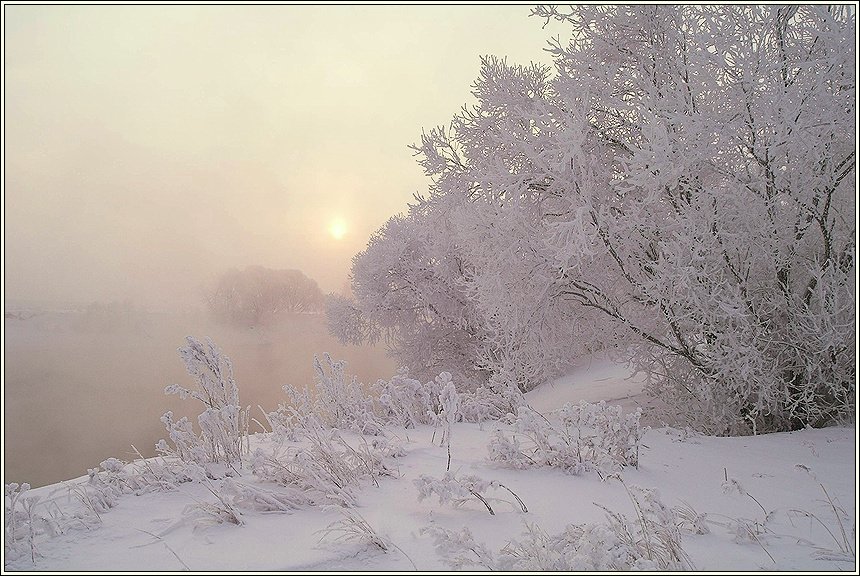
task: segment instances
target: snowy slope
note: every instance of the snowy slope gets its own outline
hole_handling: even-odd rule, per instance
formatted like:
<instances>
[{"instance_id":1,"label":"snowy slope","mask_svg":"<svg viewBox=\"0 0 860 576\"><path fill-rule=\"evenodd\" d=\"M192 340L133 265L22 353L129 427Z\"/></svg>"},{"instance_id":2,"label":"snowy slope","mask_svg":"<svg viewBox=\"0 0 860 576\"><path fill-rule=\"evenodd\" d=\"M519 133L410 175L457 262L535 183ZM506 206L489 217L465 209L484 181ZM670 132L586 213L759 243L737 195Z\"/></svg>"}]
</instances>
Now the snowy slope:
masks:
<instances>
[{"instance_id":1,"label":"snowy slope","mask_svg":"<svg viewBox=\"0 0 860 576\"><path fill-rule=\"evenodd\" d=\"M511 540L520 540L527 523L536 525L549 535L560 533L568 524L606 523L605 508L635 518L635 511L624 485L616 479L602 480L596 471L571 476L556 468L513 469L488 460L487 444L496 429L511 433L509 423L456 423L451 436L451 469L459 476L472 474L502 483L522 498L529 511L524 514L507 491L487 490L495 516L476 498L454 507L431 497L420 501L414 480L423 474L442 477L448 455L431 426L387 431L402 445L403 455L387 462L395 475L364 485L356 492L358 505L345 512L365 521L387 551L366 540L336 539L344 533L323 531L345 517L341 508L310 506L286 514L241 509L241 525L196 522L182 512L198 503L216 501L206 486L189 481L172 490L122 496L95 520L84 511L79 514L91 524L89 529L68 528L63 535L37 535L35 566L29 553L3 564L7 570L145 571L190 569L195 571L410 570L434 571L451 569L424 528L430 526L459 530L467 526L476 540L496 556ZM666 506L696 510L707 533L684 529L681 541L693 567L699 570L855 570L854 556L846 548L855 548L856 431L852 426L753 437L719 438L691 435L668 428L648 430L643 439L639 468L624 468L621 475L626 485L657 489ZM637 397L642 384L625 378L623 367L594 364L527 395L530 405L550 416L551 409L568 401L605 399L623 403ZM73 486L84 478L27 492L42 496L41 511L83 509ZM279 487L259 481L246 468L235 481L277 491ZM269 435L255 435L252 443L263 450L275 450L275 442ZM223 479L208 481L210 488L217 488Z\"/></svg>"}]
</instances>

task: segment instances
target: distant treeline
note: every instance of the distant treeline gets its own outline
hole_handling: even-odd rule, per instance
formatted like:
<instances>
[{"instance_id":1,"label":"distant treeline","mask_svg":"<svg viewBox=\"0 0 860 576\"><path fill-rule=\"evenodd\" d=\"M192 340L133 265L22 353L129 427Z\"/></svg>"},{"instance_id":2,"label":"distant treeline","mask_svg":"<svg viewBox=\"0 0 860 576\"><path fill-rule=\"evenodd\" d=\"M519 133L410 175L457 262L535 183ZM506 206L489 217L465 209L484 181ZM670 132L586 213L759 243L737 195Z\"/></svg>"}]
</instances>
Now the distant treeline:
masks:
<instances>
[{"instance_id":1,"label":"distant treeline","mask_svg":"<svg viewBox=\"0 0 860 576\"><path fill-rule=\"evenodd\" d=\"M284 269L278 270L257 266L249 266L242 270L232 269L222 274L211 288L206 291L205 299L208 310L215 320L227 325L248 327L275 323L286 315L305 314L320 314L324 308L324 294L314 280L306 276L299 270Z\"/></svg>"}]
</instances>

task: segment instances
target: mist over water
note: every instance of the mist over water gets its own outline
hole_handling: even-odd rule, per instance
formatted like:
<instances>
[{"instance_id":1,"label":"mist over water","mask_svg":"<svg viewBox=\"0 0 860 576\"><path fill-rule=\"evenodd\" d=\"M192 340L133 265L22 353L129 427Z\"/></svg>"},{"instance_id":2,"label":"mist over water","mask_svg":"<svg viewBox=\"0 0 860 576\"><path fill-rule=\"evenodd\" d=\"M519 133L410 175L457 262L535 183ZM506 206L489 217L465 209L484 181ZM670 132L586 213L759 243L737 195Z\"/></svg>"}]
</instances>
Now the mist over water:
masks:
<instances>
[{"instance_id":1,"label":"mist over water","mask_svg":"<svg viewBox=\"0 0 860 576\"><path fill-rule=\"evenodd\" d=\"M159 417L168 410L187 416L194 422L204 406L195 400L164 395L165 386L176 383L192 388L196 386L176 351L190 334L202 340L209 336L232 361L242 406L252 406L251 416L265 423L258 405L270 412L286 399L282 385L313 386L312 356L326 352L347 363L347 372L366 384L392 375L397 368L381 347L342 346L327 333L323 315L294 316L275 326L240 329L217 325L202 314L172 314L160 313L97 314L82 312L46 312L32 316L8 314L4 320L4 453L5 482L28 482L35 487L81 476L107 458L135 459L132 444L145 456L155 456L154 443L167 436ZM262 430L252 421L251 432Z\"/></svg>"}]
</instances>

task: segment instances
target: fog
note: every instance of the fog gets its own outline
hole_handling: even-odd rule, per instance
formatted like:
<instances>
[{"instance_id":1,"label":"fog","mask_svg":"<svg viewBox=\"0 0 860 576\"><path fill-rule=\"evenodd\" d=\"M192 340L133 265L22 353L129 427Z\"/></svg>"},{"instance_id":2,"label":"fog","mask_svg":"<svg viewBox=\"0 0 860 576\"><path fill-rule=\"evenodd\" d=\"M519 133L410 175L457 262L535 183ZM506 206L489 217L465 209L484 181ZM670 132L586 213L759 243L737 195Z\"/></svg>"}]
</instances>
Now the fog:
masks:
<instances>
[{"instance_id":1,"label":"fog","mask_svg":"<svg viewBox=\"0 0 860 576\"><path fill-rule=\"evenodd\" d=\"M389 376L394 368L381 351L338 347L326 334L320 318L264 331L242 332L211 325L204 315L202 295L218 275L231 268L253 265L300 270L318 282L324 292L347 290L350 260L389 217L406 209L408 201L428 184L407 146L420 138L421 131L445 123L466 102L483 54L507 55L512 62L549 61L544 41L559 30L543 30L525 6L139 6L3 5L5 86L3 214L4 386L4 477L9 481L45 483L84 473L108 455L129 459L132 442L146 454L162 433L159 418L165 408L178 409L177 399L162 396L165 384L188 381L175 350L186 335L211 336L234 360L243 402L275 408L283 382L310 383L312 354L327 351L347 360L365 382ZM81 329L76 320L89 303L126 302L147 314L142 329ZM40 314L23 320L22 310Z\"/></svg>"},{"instance_id":2,"label":"fog","mask_svg":"<svg viewBox=\"0 0 860 576\"><path fill-rule=\"evenodd\" d=\"M201 285L228 267L251 265L301 269L326 291L341 290L347 281L350 259L387 218L404 210L414 193L427 190L427 182L407 146L419 140L422 129L444 124L466 102L483 54L509 55L512 61L550 60L543 50L549 34L524 6L387 6L5 6L5 293L7 298L81 302L129 299L151 307L195 306ZM328 234L329 223L338 218L347 228L340 241Z\"/></svg>"}]
</instances>

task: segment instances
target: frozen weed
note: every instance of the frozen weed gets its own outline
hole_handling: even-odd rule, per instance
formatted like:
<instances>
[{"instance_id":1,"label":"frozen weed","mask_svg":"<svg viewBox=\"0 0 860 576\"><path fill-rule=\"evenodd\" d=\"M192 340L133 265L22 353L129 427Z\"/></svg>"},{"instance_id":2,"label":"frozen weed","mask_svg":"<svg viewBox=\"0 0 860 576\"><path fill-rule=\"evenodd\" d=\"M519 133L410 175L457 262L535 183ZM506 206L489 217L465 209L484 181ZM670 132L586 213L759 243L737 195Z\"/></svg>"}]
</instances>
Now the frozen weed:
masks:
<instances>
[{"instance_id":1,"label":"frozen weed","mask_svg":"<svg viewBox=\"0 0 860 576\"><path fill-rule=\"evenodd\" d=\"M9 558L18 558L28 554L35 565L37 555L35 543L37 518L34 513L34 509L39 500L36 496L25 497L24 494L30 490L30 486L27 482L22 484L13 483L4 485L4 554Z\"/></svg>"},{"instance_id":2,"label":"frozen weed","mask_svg":"<svg viewBox=\"0 0 860 576\"><path fill-rule=\"evenodd\" d=\"M360 440L358 449L349 444L337 430L325 428L313 418L308 418L303 426L309 446L300 448L288 448L285 452L268 454L261 451L256 452L251 462L253 473L260 478L286 486L292 486L308 494L313 506L326 503L349 507L355 505L354 489L363 482L377 483L380 476L394 474L385 464L385 450L388 444L377 444L381 450Z\"/></svg>"},{"instance_id":3,"label":"frozen weed","mask_svg":"<svg viewBox=\"0 0 860 576\"><path fill-rule=\"evenodd\" d=\"M183 399L189 396L205 404L205 410L197 418L202 433L197 434L187 418L174 419L172 412L166 412L162 419L174 447L170 448L163 439L157 446L160 453L174 455L187 462L205 463L223 462L230 466L242 465L242 456L248 452L248 409L242 410L239 404L238 386L234 380L232 363L211 340L207 339L205 344L188 335L187 346L178 349L188 373L197 380L197 389L189 389L176 384L168 386L165 390L165 394L176 394Z\"/></svg>"},{"instance_id":4,"label":"frozen weed","mask_svg":"<svg viewBox=\"0 0 860 576\"><path fill-rule=\"evenodd\" d=\"M679 522L678 527L689 531L694 534L701 535L710 533L710 529L707 524L707 513L698 513L689 503L683 502L682 505L673 508L676 516Z\"/></svg>"},{"instance_id":5,"label":"frozen weed","mask_svg":"<svg viewBox=\"0 0 860 576\"><path fill-rule=\"evenodd\" d=\"M487 509L490 515L496 515L485 494L490 489L504 489L516 499L518 507L523 513L529 511L521 499L508 487L495 481L487 481L473 475L468 475L457 478L454 473L446 472L441 479L432 477L428 475L422 475L413 481L419 492L419 502L433 495L438 496L440 504L450 503L455 506L459 506L473 498L482 502Z\"/></svg>"},{"instance_id":6,"label":"frozen weed","mask_svg":"<svg viewBox=\"0 0 860 576\"><path fill-rule=\"evenodd\" d=\"M674 510L663 504L656 489L629 485L619 476L613 476L623 485L636 511L636 521L631 521L621 514L598 504L606 513L611 527L622 541L627 545L637 558L637 563L641 568L649 564L654 567L644 569L692 569L692 564L681 545L680 523Z\"/></svg>"},{"instance_id":7,"label":"frozen weed","mask_svg":"<svg viewBox=\"0 0 860 576\"><path fill-rule=\"evenodd\" d=\"M521 539L511 541L495 555L483 544L476 542L470 530L466 528L458 532L435 526L424 528L421 532L430 534L434 539L437 550L451 567L457 570L478 567L492 570L515 571L553 571L560 572L594 570L603 571L632 570L693 570L692 564L682 547L678 522L674 512L663 504L655 491L634 486L629 487L622 482L636 510L636 518L631 520L624 515L601 506L607 513L608 523L569 525L560 534L550 535L534 524L527 524Z\"/></svg>"},{"instance_id":8,"label":"frozen weed","mask_svg":"<svg viewBox=\"0 0 860 576\"><path fill-rule=\"evenodd\" d=\"M624 416L620 407L582 402L578 404L566 404L559 412L560 422L555 424L542 414L528 407L522 406L518 408L516 416L510 417L515 433L510 437L497 430L488 447L490 460L504 463L515 468L538 466L558 467L570 474L580 474L592 469L604 474L616 472L623 466L638 466L641 437L647 429L639 426L641 410Z\"/></svg>"},{"instance_id":9,"label":"frozen weed","mask_svg":"<svg viewBox=\"0 0 860 576\"><path fill-rule=\"evenodd\" d=\"M838 552L824 547L818 547L817 556L823 558L840 560L855 561L856 553L854 543L856 535L856 525L852 516L832 499L824 484L820 482L811 468L802 464L796 464L795 467L806 472L817 482L823 493L828 507L832 512L838 528L838 535L818 516L806 510L793 509L789 511L790 515L801 515L816 521L827 533L836 545ZM850 529L846 529L846 523L851 523Z\"/></svg>"},{"instance_id":10,"label":"frozen weed","mask_svg":"<svg viewBox=\"0 0 860 576\"><path fill-rule=\"evenodd\" d=\"M223 483L220 489L213 488L208 480L202 483L217 500L211 502L199 500L185 507L183 514L185 518L192 521L196 526L215 525L227 523L237 525L242 525L241 513L232 501L231 494L225 490Z\"/></svg>"},{"instance_id":11,"label":"frozen weed","mask_svg":"<svg viewBox=\"0 0 860 576\"><path fill-rule=\"evenodd\" d=\"M435 380L422 384L419 380L408 378L408 373L404 368L399 373L387 381L378 379L373 391L379 405L379 411L383 420L388 423L407 428L413 428L419 424L435 424L435 419L441 410L439 403L439 397L441 390Z\"/></svg>"},{"instance_id":12,"label":"frozen weed","mask_svg":"<svg viewBox=\"0 0 860 576\"><path fill-rule=\"evenodd\" d=\"M468 527L464 527L459 532L436 526L427 526L420 530L420 534L429 534L434 540L434 545L437 551L454 570L464 570L477 566L489 570L498 569L498 564L493 554L486 545L477 542Z\"/></svg>"},{"instance_id":13,"label":"frozen weed","mask_svg":"<svg viewBox=\"0 0 860 576\"><path fill-rule=\"evenodd\" d=\"M342 518L331 523L325 528L316 532L322 534L320 542L330 537L334 542L357 542L363 545L374 547L386 553L392 548L396 549L407 558L417 572L418 569L413 560L398 546L389 539L382 536L373 528L361 514L353 510L337 509Z\"/></svg>"},{"instance_id":14,"label":"frozen weed","mask_svg":"<svg viewBox=\"0 0 860 576\"><path fill-rule=\"evenodd\" d=\"M334 541L358 541L364 544L374 546L383 551L389 551L389 543L373 529L367 521L357 512L340 509L342 518L329 524L327 527L316 532L322 534L320 542L337 534L333 538Z\"/></svg>"},{"instance_id":15,"label":"frozen weed","mask_svg":"<svg viewBox=\"0 0 860 576\"><path fill-rule=\"evenodd\" d=\"M446 471L450 471L451 455L451 436L452 426L458 420L461 400L452 381L451 374L447 372L443 372L435 379L441 389L439 401L441 407L440 418L445 427L443 439L447 452L447 460Z\"/></svg>"},{"instance_id":16,"label":"frozen weed","mask_svg":"<svg viewBox=\"0 0 860 576\"><path fill-rule=\"evenodd\" d=\"M229 499L230 503L236 507L263 512L274 512L289 513L310 506L313 502L306 492L291 486L281 487L277 490L272 490L237 482L227 477L222 483L221 492L225 499Z\"/></svg>"}]
</instances>

